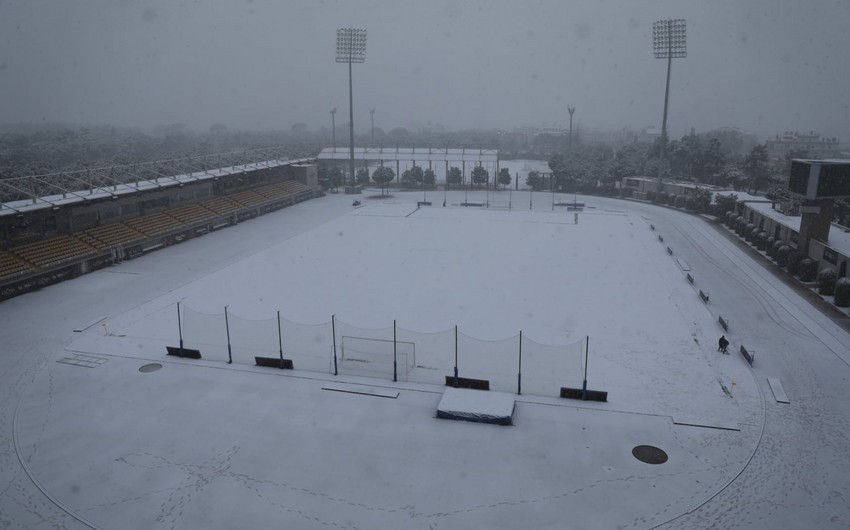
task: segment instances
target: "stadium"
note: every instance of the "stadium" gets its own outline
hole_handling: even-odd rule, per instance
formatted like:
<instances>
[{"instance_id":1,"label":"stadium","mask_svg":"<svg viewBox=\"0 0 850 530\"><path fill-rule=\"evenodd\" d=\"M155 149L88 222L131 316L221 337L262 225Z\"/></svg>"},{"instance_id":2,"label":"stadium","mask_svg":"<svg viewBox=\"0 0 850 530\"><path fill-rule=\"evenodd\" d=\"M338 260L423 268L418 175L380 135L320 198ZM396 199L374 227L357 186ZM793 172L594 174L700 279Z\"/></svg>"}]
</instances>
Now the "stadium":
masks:
<instances>
[{"instance_id":1,"label":"stadium","mask_svg":"<svg viewBox=\"0 0 850 530\"><path fill-rule=\"evenodd\" d=\"M846 408L848 346L844 323L784 281L712 219L638 201L509 190L473 190L433 192L394 192L390 197L368 188L354 207L351 195L314 193L309 161L297 161L290 170L259 167L172 179L167 189L106 193L95 200L43 205L38 215L69 215L76 230L55 236L77 240L102 228L85 226L73 212L107 211L117 204L145 203L160 219L199 204L210 216L146 233L119 216L110 223L143 232L134 245L104 245L102 267L81 253L26 273L37 278L63 267L78 277L9 298L0 305L4 338L2 475L8 485L0 499L0 519L7 527L124 528L232 527L343 528L677 528L730 527L743 520L759 526L839 526L850 519L840 493L847 481ZM224 196L237 205L223 215L209 206ZM730 356L716 351L721 333L731 341ZM580 399L582 389L604 399ZM166 198L152 206L147 193Z\"/></svg>"}]
</instances>

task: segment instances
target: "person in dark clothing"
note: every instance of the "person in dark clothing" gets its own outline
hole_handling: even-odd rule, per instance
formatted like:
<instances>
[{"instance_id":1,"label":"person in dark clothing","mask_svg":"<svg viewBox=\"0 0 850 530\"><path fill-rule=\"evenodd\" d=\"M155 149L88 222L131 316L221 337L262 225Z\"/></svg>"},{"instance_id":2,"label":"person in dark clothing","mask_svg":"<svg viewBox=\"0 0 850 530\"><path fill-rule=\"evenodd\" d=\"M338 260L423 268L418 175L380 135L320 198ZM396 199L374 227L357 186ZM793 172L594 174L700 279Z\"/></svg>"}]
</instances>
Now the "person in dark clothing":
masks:
<instances>
[{"instance_id":1,"label":"person in dark clothing","mask_svg":"<svg viewBox=\"0 0 850 530\"><path fill-rule=\"evenodd\" d=\"M723 353L728 353L727 348L729 344L729 341L724 337L726 336L721 336L718 342L718 351L722 352Z\"/></svg>"}]
</instances>

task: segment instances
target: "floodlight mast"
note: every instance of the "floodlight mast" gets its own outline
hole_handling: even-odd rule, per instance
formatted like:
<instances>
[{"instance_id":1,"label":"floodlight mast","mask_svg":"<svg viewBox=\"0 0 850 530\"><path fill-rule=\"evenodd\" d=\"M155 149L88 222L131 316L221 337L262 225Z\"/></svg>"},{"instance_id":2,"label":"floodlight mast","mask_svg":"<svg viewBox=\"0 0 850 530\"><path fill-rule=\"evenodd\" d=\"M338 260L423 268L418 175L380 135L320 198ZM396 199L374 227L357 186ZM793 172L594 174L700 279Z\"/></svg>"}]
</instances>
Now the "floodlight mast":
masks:
<instances>
[{"instance_id":1,"label":"floodlight mast","mask_svg":"<svg viewBox=\"0 0 850 530\"><path fill-rule=\"evenodd\" d=\"M657 193L661 192L663 187L662 183L665 161L667 138L667 120L672 58L687 58L686 37L686 19L667 19L654 22L653 27L653 42L655 58L666 58L668 61L663 115L657 185Z\"/></svg>"},{"instance_id":2,"label":"floodlight mast","mask_svg":"<svg viewBox=\"0 0 850 530\"><path fill-rule=\"evenodd\" d=\"M353 92L352 73L352 63L365 63L366 36L367 33L365 29L348 28L341 28L337 30L337 40L336 63L348 63L349 73L350 133L350 158L349 162L350 176L350 186L355 187L354 160Z\"/></svg>"}]
</instances>

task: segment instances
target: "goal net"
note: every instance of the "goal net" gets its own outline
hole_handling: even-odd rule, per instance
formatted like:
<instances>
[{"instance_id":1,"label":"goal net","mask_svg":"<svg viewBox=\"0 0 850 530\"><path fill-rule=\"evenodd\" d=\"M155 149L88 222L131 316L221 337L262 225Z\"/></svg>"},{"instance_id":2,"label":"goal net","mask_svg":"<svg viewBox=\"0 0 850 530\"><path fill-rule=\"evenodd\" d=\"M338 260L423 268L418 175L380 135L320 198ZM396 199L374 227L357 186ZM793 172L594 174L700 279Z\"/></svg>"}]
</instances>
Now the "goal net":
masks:
<instances>
[{"instance_id":1,"label":"goal net","mask_svg":"<svg viewBox=\"0 0 850 530\"><path fill-rule=\"evenodd\" d=\"M353 336L342 335L338 367L339 372L352 375L387 378L392 380L394 371L394 358L396 362L397 380L402 381L407 381L407 375L416 365L415 343Z\"/></svg>"}]
</instances>

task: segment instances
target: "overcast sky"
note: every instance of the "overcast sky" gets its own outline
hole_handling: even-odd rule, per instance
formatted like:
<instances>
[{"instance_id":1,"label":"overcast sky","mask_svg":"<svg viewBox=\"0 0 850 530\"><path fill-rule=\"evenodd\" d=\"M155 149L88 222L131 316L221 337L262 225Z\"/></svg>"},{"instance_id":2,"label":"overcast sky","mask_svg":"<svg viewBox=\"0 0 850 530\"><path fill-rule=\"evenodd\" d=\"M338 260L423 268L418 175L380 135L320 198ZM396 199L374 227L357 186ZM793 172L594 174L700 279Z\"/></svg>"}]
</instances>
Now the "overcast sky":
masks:
<instances>
[{"instance_id":1,"label":"overcast sky","mask_svg":"<svg viewBox=\"0 0 850 530\"><path fill-rule=\"evenodd\" d=\"M576 107L574 122L594 129L660 127L667 62L652 56L652 22L667 18L687 18L688 58L673 60L668 124L673 136L724 126L739 127L764 137L787 130L809 131L850 140L850 7L848 0L520 0L185 0L0 0L0 122L41 121L142 126L182 122L201 132L220 121L232 129L287 129L299 121L314 129L330 126L330 108L338 107L337 126L348 121L348 65L335 63L336 28L357 27L369 30L365 64L354 64L355 123L361 132L369 129L369 110L375 108L375 124L385 130L439 123L449 129L530 126L567 126L569 104Z\"/></svg>"}]
</instances>

